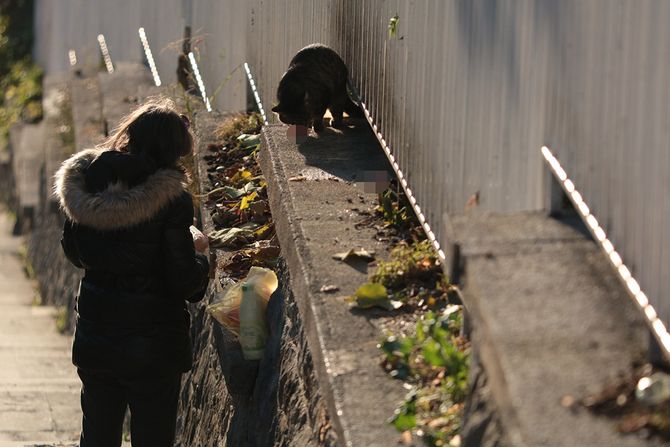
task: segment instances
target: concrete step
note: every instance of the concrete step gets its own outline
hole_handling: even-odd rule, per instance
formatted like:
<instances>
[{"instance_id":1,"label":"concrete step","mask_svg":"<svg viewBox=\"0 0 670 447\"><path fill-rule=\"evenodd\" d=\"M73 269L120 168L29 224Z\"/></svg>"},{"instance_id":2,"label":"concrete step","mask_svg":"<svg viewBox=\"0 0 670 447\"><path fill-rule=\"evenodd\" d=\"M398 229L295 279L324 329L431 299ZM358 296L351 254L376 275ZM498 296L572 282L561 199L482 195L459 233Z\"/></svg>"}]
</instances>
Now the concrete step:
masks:
<instances>
[{"instance_id":1,"label":"concrete step","mask_svg":"<svg viewBox=\"0 0 670 447\"><path fill-rule=\"evenodd\" d=\"M577 400L598 391L621 373L630 373L634 361L644 360L647 332L641 317L611 269L604 255L591 239L579 219L556 220L541 213L517 213L505 215L478 215L451 217L448 233L460 249L464 269L461 275L464 300L473 322L473 348L487 373L491 390L506 431L513 446L638 446L655 444L639 437L618 435L614 420L595 416L580 407L566 408L560 404L565 395Z\"/></svg>"}]
</instances>

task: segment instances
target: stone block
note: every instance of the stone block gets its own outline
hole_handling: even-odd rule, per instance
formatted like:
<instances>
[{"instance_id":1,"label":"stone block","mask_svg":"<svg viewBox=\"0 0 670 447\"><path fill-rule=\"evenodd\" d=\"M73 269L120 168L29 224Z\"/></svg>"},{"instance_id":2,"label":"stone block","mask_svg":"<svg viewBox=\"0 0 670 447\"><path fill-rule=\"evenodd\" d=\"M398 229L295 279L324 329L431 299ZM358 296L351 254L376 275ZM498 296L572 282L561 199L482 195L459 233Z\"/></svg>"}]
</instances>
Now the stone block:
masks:
<instances>
[{"instance_id":1,"label":"stone block","mask_svg":"<svg viewBox=\"0 0 670 447\"><path fill-rule=\"evenodd\" d=\"M83 149L90 148L102 142L105 135L104 130L100 92L97 76L83 78L75 77L71 80L70 87L71 103L74 127L75 150L79 151Z\"/></svg>"},{"instance_id":2,"label":"stone block","mask_svg":"<svg viewBox=\"0 0 670 447\"><path fill-rule=\"evenodd\" d=\"M154 84L152 78L147 68L140 64L132 63L117 63L114 73L100 73L98 76L102 101L102 113L108 134L111 134L119 123L122 117L129 113L139 102L140 85L146 88Z\"/></svg>"}]
</instances>

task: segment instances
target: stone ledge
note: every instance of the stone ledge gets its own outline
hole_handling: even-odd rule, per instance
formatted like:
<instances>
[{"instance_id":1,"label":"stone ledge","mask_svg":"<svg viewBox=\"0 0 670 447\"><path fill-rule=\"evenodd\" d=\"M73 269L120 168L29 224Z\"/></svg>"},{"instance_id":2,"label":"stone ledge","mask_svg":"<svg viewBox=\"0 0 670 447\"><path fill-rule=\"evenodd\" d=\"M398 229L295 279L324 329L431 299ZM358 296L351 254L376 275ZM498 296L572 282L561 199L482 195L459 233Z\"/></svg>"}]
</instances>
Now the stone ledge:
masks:
<instances>
[{"instance_id":1,"label":"stone ledge","mask_svg":"<svg viewBox=\"0 0 670 447\"><path fill-rule=\"evenodd\" d=\"M561 397L570 395L577 399L598 391L619 373L629 372L633 361L644 359L647 332L640 316L610 268L605 257L591 239L579 220L561 221L547 217L541 213L519 213L504 215L453 216L447 233L459 247L464 267L462 282L464 300L473 321L472 343L488 376L491 393L498 407L505 431L514 446L638 446L655 444L635 436L619 436L612 420L594 416L585 409L570 410L561 406Z\"/></svg>"},{"instance_id":2,"label":"stone ledge","mask_svg":"<svg viewBox=\"0 0 670 447\"><path fill-rule=\"evenodd\" d=\"M317 139L313 135L300 145L288 142L285 125L272 125L264 127L262 132L261 167L268 181L268 193L283 256L291 273L292 290L304 321L309 346L313 356L318 379L342 445L387 447L397 444L400 434L387 422L405 393L401 382L391 379L379 365L380 353L376 346L382 334L379 324L383 321L372 314L353 313L341 296L352 295L358 286L368 281L366 264L352 266L332 259L331 254L359 246L376 250L379 256L385 257L387 246L374 240L375 230L367 228L354 229L358 218L353 208L371 209L377 201L377 194L360 190L351 182L362 170L390 170L390 166L367 124L362 121L341 131L329 129ZM320 287L331 284L339 286L338 296L321 293ZM291 177L305 177L303 181L291 181Z\"/></svg>"}]
</instances>

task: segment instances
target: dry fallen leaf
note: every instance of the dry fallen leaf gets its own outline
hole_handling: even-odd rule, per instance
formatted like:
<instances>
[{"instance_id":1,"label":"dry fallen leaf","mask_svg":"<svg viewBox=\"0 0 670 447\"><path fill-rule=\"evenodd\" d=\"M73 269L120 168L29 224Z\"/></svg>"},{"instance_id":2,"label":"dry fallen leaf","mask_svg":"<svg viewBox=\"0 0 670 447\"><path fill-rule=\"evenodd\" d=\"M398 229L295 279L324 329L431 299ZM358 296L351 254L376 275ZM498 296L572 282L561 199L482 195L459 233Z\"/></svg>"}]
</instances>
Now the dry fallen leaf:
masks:
<instances>
[{"instance_id":1,"label":"dry fallen leaf","mask_svg":"<svg viewBox=\"0 0 670 447\"><path fill-rule=\"evenodd\" d=\"M465 205L464 210L466 213L472 209L478 206L480 201L480 193L481 192L477 191L473 195L469 197Z\"/></svg>"},{"instance_id":2,"label":"dry fallen leaf","mask_svg":"<svg viewBox=\"0 0 670 447\"><path fill-rule=\"evenodd\" d=\"M290 177L288 180L288 181L293 182L301 182L306 180L306 177L305 177L301 175L297 175L299 176Z\"/></svg>"},{"instance_id":3,"label":"dry fallen leaf","mask_svg":"<svg viewBox=\"0 0 670 447\"><path fill-rule=\"evenodd\" d=\"M249 204L249 209L254 217L263 217L266 212L269 213L268 201L259 200L255 200Z\"/></svg>"},{"instance_id":4,"label":"dry fallen leaf","mask_svg":"<svg viewBox=\"0 0 670 447\"><path fill-rule=\"evenodd\" d=\"M339 291L339 287L335 285L324 285L320 288L320 292L325 293L332 293L338 291Z\"/></svg>"},{"instance_id":5,"label":"dry fallen leaf","mask_svg":"<svg viewBox=\"0 0 670 447\"><path fill-rule=\"evenodd\" d=\"M344 261L354 258L357 258L362 260L371 261L375 259L375 250L368 250L361 248L357 248L355 249L351 249L346 252L335 253L332 257L337 260Z\"/></svg>"},{"instance_id":6,"label":"dry fallen leaf","mask_svg":"<svg viewBox=\"0 0 670 447\"><path fill-rule=\"evenodd\" d=\"M569 395L564 395L561 399L561 406L565 407L566 408L572 407L576 402L575 398L573 396Z\"/></svg>"},{"instance_id":7,"label":"dry fallen leaf","mask_svg":"<svg viewBox=\"0 0 670 447\"><path fill-rule=\"evenodd\" d=\"M249 257L241 253L237 253L227 262L221 267L235 276L246 273L252 265L252 259Z\"/></svg>"},{"instance_id":8,"label":"dry fallen leaf","mask_svg":"<svg viewBox=\"0 0 670 447\"><path fill-rule=\"evenodd\" d=\"M254 238L254 234L251 230L235 227L227 229L214 231L208 234L211 247L219 247L234 248L242 244L250 243Z\"/></svg>"},{"instance_id":9,"label":"dry fallen leaf","mask_svg":"<svg viewBox=\"0 0 670 447\"><path fill-rule=\"evenodd\" d=\"M626 415L621 419L617 425L617 430L622 433L632 433L637 431L645 427L649 423L651 418L649 414L643 414L634 413Z\"/></svg>"},{"instance_id":10,"label":"dry fallen leaf","mask_svg":"<svg viewBox=\"0 0 670 447\"><path fill-rule=\"evenodd\" d=\"M319 430L319 439L322 443L326 438L326 436L328 432L331 428L331 423L327 422L321 426Z\"/></svg>"},{"instance_id":11,"label":"dry fallen leaf","mask_svg":"<svg viewBox=\"0 0 670 447\"><path fill-rule=\"evenodd\" d=\"M277 245L273 245L269 240L265 240L256 242L249 248L242 251L247 256L248 256L253 260L257 262L269 261L278 257L280 253L280 247Z\"/></svg>"}]
</instances>

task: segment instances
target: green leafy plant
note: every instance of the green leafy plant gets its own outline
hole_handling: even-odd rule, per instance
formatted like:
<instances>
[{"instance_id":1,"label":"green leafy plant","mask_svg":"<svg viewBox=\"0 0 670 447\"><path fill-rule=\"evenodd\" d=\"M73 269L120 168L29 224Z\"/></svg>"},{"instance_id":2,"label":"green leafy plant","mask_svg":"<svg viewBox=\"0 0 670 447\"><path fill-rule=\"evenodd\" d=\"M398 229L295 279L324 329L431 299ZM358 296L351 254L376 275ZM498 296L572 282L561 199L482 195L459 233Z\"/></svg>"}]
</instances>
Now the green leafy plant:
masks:
<instances>
[{"instance_id":1,"label":"green leafy plant","mask_svg":"<svg viewBox=\"0 0 670 447\"><path fill-rule=\"evenodd\" d=\"M399 21L399 16L397 13L390 19L389 20L388 26L389 36L391 38L395 38L397 37L397 33Z\"/></svg>"},{"instance_id":2,"label":"green leafy plant","mask_svg":"<svg viewBox=\"0 0 670 447\"><path fill-rule=\"evenodd\" d=\"M42 70L31 62L32 33L32 20L33 2L24 0L19 0L12 2L0 3L0 149L6 146L10 127L21 120L29 122L37 121L42 118L41 96Z\"/></svg>"},{"instance_id":3,"label":"green leafy plant","mask_svg":"<svg viewBox=\"0 0 670 447\"><path fill-rule=\"evenodd\" d=\"M415 227L419 225L418 221L405 195L400 191L395 188L391 187L380 194L379 199L379 204L377 211L381 216L387 225L389 225L401 231L409 229L411 227Z\"/></svg>"},{"instance_id":4,"label":"green leafy plant","mask_svg":"<svg viewBox=\"0 0 670 447\"><path fill-rule=\"evenodd\" d=\"M428 444L437 446L444 445L460 431L460 415L466 395L469 364L469 345L460 335L462 320L460 308L455 305L440 315L430 311L417 321L415 335L397 337L393 335L388 336L379 346L384 354L383 367L394 377L412 384L413 388L396 411L390 421L400 432L419 428Z\"/></svg>"},{"instance_id":5,"label":"green leafy plant","mask_svg":"<svg viewBox=\"0 0 670 447\"><path fill-rule=\"evenodd\" d=\"M12 65L8 73L1 78L0 83L1 96L0 101L0 144L5 143L11 126L20 121L35 122L42 118L41 91L42 70L27 60L21 60Z\"/></svg>"},{"instance_id":6,"label":"green leafy plant","mask_svg":"<svg viewBox=\"0 0 670 447\"><path fill-rule=\"evenodd\" d=\"M408 303L412 302L433 305L447 302L447 294L450 289L447 279L442 271L441 264L430 241L426 240L412 243L401 243L392 250L390 258L385 261L378 261L377 270L371 276L371 282L380 284L386 287L390 292L392 299Z\"/></svg>"},{"instance_id":7,"label":"green leafy plant","mask_svg":"<svg viewBox=\"0 0 670 447\"><path fill-rule=\"evenodd\" d=\"M58 116L56 119L56 131L61 143L63 151L63 155L66 157L73 154L75 151L75 144L74 125L72 112L71 101L69 94L65 93L58 100L57 106L59 110Z\"/></svg>"},{"instance_id":8,"label":"green leafy plant","mask_svg":"<svg viewBox=\"0 0 670 447\"><path fill-rule=\"evenodd\" d=\"M245 143L237 137L242 134L254 135L259 133L263 123L262 119L259 113L244 114L240 113L222 122L215 131L215 136L221 140L225 141L235 137L240 144Z\"/></svg>"},{"instance_id":9,"label":"green leafy plant","mask_svg":"<svg viewBox=\"0 0 670 447\"><path fill-rule=\"evenodd\" d=\"M59 333L65 333L68 329L69 325L68 312L66 306L58 306L56 310L56 327Z\"/></svg>"}]
</instances>

